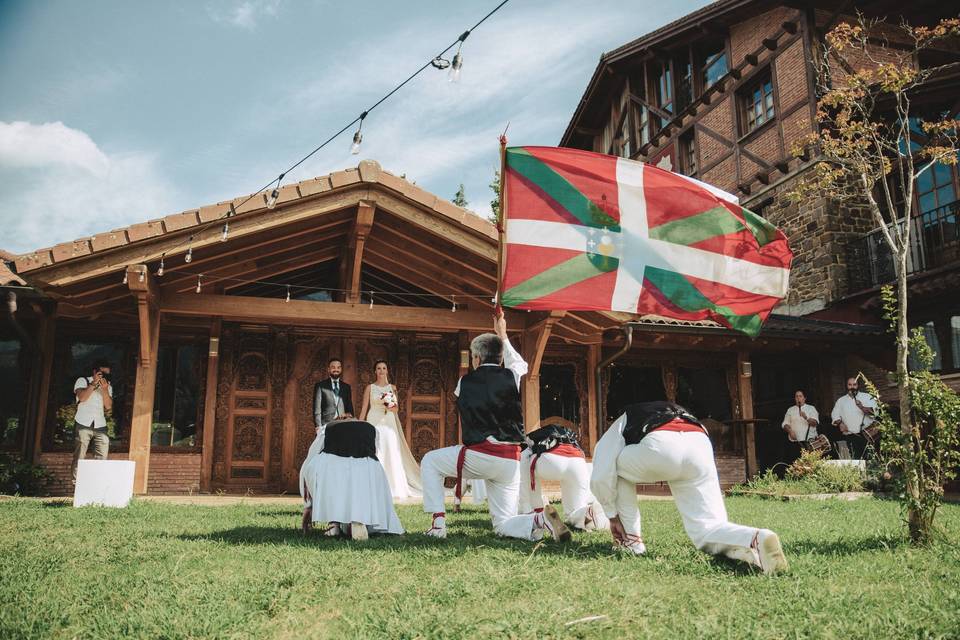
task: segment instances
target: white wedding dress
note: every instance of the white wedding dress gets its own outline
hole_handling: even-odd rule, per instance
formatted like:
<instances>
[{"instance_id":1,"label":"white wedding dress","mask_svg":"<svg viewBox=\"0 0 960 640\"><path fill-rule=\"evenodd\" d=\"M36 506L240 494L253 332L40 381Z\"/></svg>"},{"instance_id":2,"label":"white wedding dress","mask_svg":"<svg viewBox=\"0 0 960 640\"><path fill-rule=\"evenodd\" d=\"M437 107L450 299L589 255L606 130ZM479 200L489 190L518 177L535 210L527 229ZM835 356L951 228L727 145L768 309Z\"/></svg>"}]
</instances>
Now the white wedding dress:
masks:
<instances>
[{"instance_id":1,"label":"white wedding dress","mask_svg":"<svg viewBox=\"0 0 960 640\"><path fill-rule=\"evenodd\" d=\"M365 420L375 426L377 431L377 456L384 468L389 482L393 498L402 500L422 497L422 490L419 466L411 452L397 419L397 414L387 410L381 397L392 390L389 385L385 387L370 384L370 406Z\"/></svg>"}]
</instances>

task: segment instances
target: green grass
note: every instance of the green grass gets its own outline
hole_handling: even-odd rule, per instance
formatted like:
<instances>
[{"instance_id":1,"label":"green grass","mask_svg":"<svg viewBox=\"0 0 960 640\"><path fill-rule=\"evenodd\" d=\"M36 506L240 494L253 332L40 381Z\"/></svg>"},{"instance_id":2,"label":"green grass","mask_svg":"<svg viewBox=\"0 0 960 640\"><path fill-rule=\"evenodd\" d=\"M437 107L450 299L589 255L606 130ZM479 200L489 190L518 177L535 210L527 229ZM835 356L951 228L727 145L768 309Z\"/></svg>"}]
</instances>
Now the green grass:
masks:
<instances>
[{"instance_id":1,"label":"green grass","mask_svg":"<svg viewBox=\"0 0 960 640\"><path fill-rule=\"evenodd\" d=\"M944 505L939 519L948 539L929 549L913 550L904 544L896 502L877 500L781 503L747 498L728 499L731 520L778 530L792 566L789 574L768 578L736 564L698 553L685 537L672 502L643 502L648 557L622 557L612 554L606 533L578 534L565 546L526 543L493 537L486 512L473 510L449 516L450 538L442 542L417 534L373 539L365 544L300 535L295 529L300 516L293 506L201 507L139 502L124 510L73 507L27 499L0 502L0 638L198 638L476 638L480 637L561 638L960 638L960 505ZM413 505L398 509L406 528L417 533L428 526L428 517ZM565 626L570 621L597 615L607 618Z\"/></svg>"}]
</instances>

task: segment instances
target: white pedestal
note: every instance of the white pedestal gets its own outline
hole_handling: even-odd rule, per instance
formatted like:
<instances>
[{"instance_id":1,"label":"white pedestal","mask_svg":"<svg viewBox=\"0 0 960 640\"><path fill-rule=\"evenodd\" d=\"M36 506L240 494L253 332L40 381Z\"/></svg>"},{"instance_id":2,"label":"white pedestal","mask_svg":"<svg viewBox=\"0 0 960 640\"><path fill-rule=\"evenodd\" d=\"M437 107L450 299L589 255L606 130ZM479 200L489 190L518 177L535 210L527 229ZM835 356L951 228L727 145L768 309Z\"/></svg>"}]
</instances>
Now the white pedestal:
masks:
<instances>
[{"instance_id":1,"label":"white pedestal","mask_svg":"<svg viewBox=\"0 0 960 640\"><path fill-rule=\"evenodd\" d=\"M73 507L92 505L115 507L127 507L132 498L135 468L135 462L128 460L79 460Z\"/></svg>"}]
</instances>

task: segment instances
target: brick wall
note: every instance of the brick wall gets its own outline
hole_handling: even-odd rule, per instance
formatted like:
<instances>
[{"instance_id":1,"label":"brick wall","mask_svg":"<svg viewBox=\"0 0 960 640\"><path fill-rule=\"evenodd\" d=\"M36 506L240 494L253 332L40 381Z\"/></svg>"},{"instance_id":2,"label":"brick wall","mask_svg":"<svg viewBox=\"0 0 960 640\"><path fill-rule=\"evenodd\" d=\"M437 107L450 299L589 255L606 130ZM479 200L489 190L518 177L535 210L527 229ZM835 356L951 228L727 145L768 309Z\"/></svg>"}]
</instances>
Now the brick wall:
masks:
<instances>
[{"instance_id":1,"label":"brick wall","mask_svg":"<svg viewBox=\"0 0 960 640\"><path fill-rule=\"evenodd\" d=\"M178 494L195 493L200 489L201 453L151 453L148 483L148 494ZM68 452L46 452L40 454L39 462L53 476L46 490L52 495L73 495L71 472L72 454ZM126 460L129 456L126 452L110 453L108 459Z\"/></svg>"},{"instance_id":2,"label":"brick wall","mask_svg":"<svg viewBox=\"0 0 960 640\"><path fill-rule=\"evenodd\" d=\"M776 59L776 80L779 102L782 109L786 110L800 102L806 103L809 99L807 76L807 62L805 58L803 40L798 40L780 53Z\"/></svg>"},{"instance_id":3,"label":"brick wall","mask_svg":"<svg viewBox=\"0 0 960 640\"><path fill-rule=\"evenodd\" d=\"M730 26L730 48L732 57L731 66L739 64L747 54L752 53L762 45L762 40L778 30L783 22L790 20L796 15L797 10L785 7L778 7L737 24Z\"/></svg>"}]
</instances>

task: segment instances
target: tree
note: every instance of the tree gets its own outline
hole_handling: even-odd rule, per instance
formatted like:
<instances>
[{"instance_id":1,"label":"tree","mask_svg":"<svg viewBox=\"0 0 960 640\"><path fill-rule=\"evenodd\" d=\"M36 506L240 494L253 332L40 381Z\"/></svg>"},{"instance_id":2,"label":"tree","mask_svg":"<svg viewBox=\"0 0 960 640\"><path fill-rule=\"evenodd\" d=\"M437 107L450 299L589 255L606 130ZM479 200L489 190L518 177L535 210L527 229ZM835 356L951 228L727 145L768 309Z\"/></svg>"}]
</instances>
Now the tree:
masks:
<instances>
[{"instance_id":1,"label":"tree","mask_svg":"<svg viewBox=\"0 0 960 640\"><path fill-rule=\"evenodd\" d=\"M957 121L947 114L926 112L912 105L915 95L939 75L960 63L921 68L917 61L936 44L960 36L960 19L943 20L933 27L912 27L906 24L895 25L858 16L856 24L841 23L826 36L816 63L818 100L816 114L818 130L793 150L799 156L813 146L817 160L809 174L800 181L791 196L797 201L813 194L828 194L837 203L868 209L891 254L896 278L893 320L897 348L895 380L899 389L899 427L904 435L913 435L915 459L922 449L924 428L913 409L915 401L908 364L910 344L907 279L911 232L910 216L916 178L939 163L949 165L957 163ZM928 487L922 483L914 460L901 468L905 476L905 499L911 541L922 542L929 538L929 521L923 512ZM917 142L920 133L927 142ZM894 47L887 37L897 39Z\"/></svg>"},{"instance_id":2,"label":"tree","mask_svg":"<svg viewBox=\"0 0 960 640\"><path fill-rule=\"evenodd\" d=\"M490 203L492 214L489 220L492 224L497 224L500 216L500 185L501 181L500 170L496 168L494 178L488 187L494 192L494 197Z\"/></svg>"},{"instance_id":3,"label":"tree","mask_svg":"<svg viewBox=\"0 0 960 640\"><path fill-rule=\"evenodd\" d=\"M465 188L462 182L452 200L453 204L457 205L459 207L463 208L467 208L468 204L465 195Z\"/></svg>"}]
</instances>

